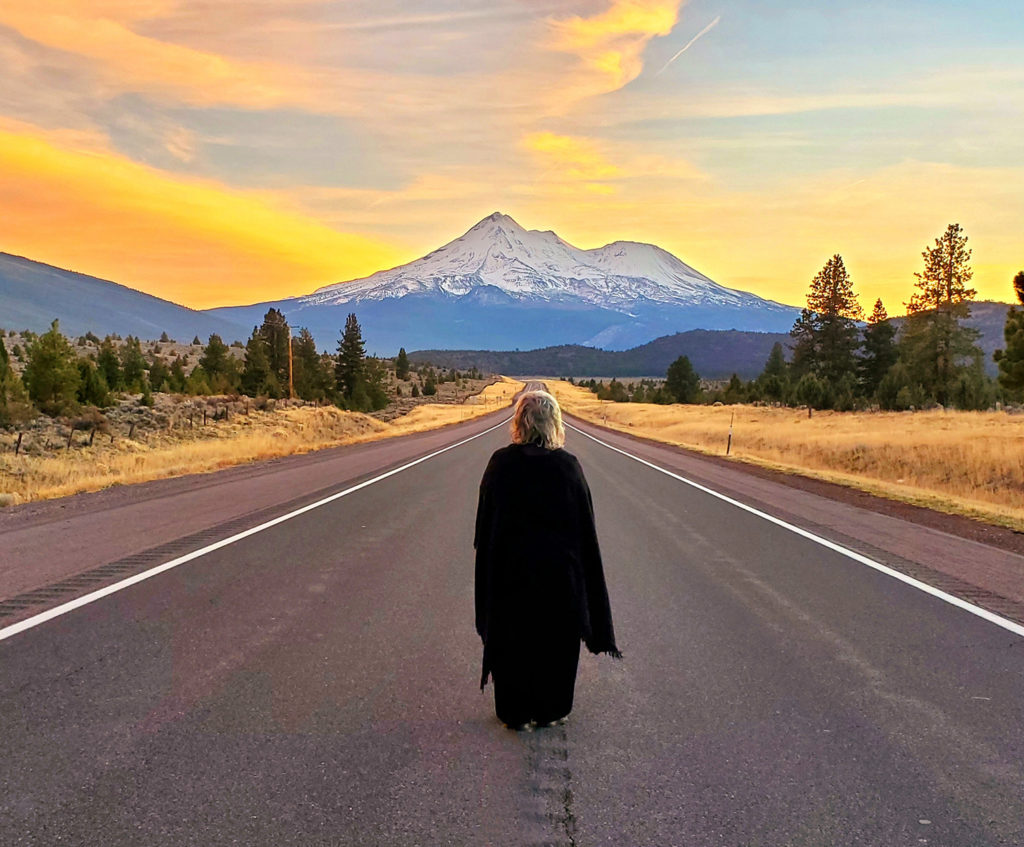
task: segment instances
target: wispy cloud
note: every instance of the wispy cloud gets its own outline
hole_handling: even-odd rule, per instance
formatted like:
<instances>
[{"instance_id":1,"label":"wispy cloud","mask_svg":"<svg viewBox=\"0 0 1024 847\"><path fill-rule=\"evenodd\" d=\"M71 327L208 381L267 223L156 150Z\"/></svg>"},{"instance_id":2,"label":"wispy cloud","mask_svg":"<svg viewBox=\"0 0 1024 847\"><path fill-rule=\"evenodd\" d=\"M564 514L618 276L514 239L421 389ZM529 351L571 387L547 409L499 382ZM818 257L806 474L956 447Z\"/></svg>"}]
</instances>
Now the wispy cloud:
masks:
<instances>
[{"instance_id":1,"label":"wispy cloud","mask_svg":"<svg viewBox=\"0 0 1024 847\"><path fill-rule=\"evenodd\" d=\"M554 36L551 47L557 50L577 55L582 63L580 77L574 89L582 96L611 92L619 89L640 75L643 67L643 53L652 38L669 34L677 22L682 0L614 0L609 8L600 14L587 17L578 16L550 21Z\"/></svg>"},{"instance_id":2,"label":"wispy cloud","mask_svg":"<svg viewBox=\"0 0 1024 847\"><path fill-rule=\"evenodd\" d=\"M655 75L659 75L663 72L704 35L714 28L719 22L721 16L716 16L714 20L706 26L686 43L683 48L676 52Z\"/></svg>"}]
</instances>

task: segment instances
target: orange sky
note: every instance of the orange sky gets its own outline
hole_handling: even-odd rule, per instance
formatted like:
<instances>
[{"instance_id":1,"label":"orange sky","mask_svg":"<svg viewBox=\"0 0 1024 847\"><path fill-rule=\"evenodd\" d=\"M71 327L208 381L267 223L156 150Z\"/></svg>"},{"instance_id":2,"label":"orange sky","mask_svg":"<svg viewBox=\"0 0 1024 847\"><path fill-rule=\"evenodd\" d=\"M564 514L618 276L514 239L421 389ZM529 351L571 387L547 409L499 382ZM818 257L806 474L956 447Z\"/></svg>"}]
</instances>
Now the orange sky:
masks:
<instances>
[{"instance_id":1,"label":"orange sky","mask_svg":"<svg viewBox=\"0 0 1024 847\"><path fill-rule=\"evenodd\" d=\"M799 305L815 272L836 252L842 254L866 309L879 296L895 314L910 297L921 251L956 220L969 235L979 298L1011 300L1011 277L1024 266L1024 170L1018 151L1024 123L1024 67L1019 20L953 9L926 34L914 36L912 7L838 2L825 11L799 4L662 0L463 2L388 3L270 0L245 7L188 0L7 0L0 8L0 57L7 77L0 107L0 250L114 280L196 308L292 296L417 258L451 239L497 208L529 228L550 229L583 248L623 238L657 243L722 284Z\"/></svg>"}]
</instances>

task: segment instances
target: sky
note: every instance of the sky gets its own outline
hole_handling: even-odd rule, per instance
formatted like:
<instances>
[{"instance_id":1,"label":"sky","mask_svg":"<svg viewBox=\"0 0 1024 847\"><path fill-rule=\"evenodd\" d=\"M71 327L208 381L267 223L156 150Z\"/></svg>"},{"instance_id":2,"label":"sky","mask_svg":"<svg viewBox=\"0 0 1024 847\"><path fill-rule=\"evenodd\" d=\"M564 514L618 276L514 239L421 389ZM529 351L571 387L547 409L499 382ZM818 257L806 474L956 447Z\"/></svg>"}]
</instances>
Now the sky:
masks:
<instances>
[{"instance_id":1,"label":"sky","mask_svg":"<svg viewBox=\"0 0 1024 847\"><path fill-rule=\"evenodd\" d=\"M721 284L801 306L813 276L835 252L842 255L866 312L879 296L891 315L903 313L925 250L954 221L968 234L979 299L1013 300L1012 277L1024 265L1024 18L1016 1L678 0L246 0L3 0L0 11L0 250L113 280L197 309L288 297L416 259L452 239L495 210L587 249L620 239L657 243Z\"/></svg>"}]
</instances>

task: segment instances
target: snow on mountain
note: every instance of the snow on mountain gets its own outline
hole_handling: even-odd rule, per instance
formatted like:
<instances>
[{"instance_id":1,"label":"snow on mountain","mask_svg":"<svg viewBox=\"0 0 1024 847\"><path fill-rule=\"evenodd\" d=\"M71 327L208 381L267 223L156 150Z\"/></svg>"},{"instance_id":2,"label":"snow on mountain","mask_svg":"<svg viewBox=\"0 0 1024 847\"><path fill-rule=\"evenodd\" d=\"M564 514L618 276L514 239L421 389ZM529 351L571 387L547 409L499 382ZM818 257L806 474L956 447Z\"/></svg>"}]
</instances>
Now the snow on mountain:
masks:
<instances>
[{"instance_id":1,"label":"snow on mountain","mask_svg":"<svg viewBox=\"0 0 1024 847\"><path fill-rule=\"evenodd\" d=\"M322 346L333 345L349 311L357 313L369 350L392 356L400 346L412 349L523 349L573 343L613 350L627 349L659 337L692 329L784 332L790 329L799 310L719 285L658 246L622 240L591 250L578 249L550 231L526 231L510 217L496 212L480 221L464 235L413 262L354 281L333 284L302 297L268 303L211 310L216 316L249 326L259 322L269 305L282 310L292 326L307 327Z\"/></svg>"},{"instance_id":2,"label":"snow on mountain","mask_svg":"<svg viewBox=\"0 0 1024 847\"><path fill-rule=\"evenodd\" d=\"M496 212L480 221L462 236L416 261L360 279L326 286L301 299L303 305L335 304L391 299L416 294L439 294L459 298L483 286L491 286L519 301L575 301L627 313L641 301L681 306L767 304L761 298L721 286L658 246L620 240L599 248L586 250L571 245L551 231L526 230L509 216Z\"/></svg>"}]
</instances>

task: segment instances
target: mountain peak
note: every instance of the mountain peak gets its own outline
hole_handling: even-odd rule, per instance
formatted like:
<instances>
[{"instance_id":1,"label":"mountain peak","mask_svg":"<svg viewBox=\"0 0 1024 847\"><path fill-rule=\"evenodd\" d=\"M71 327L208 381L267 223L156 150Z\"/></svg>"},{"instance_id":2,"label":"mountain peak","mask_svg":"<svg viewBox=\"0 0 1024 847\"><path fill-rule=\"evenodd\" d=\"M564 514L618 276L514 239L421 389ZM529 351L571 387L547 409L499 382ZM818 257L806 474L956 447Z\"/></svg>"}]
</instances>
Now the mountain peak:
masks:
<instances>
[{"instance_id":1,"label":"mountain peak","mask_svg":"<svg viewBox=\"0 0 1024 847\"><path fill-rule=\"evenodd\" d=\"M523 229L513 218L499 211L495 211L482 219L469 230L474 231L493 223L506 226L520 230Z\"/></svg>"},{"instance_id":2,"label":"mountain peak","mask_svg":"<svg viewBox=\"0 0 1024 847\"><path fill-rule=\"evenodd\" d=\"M691 308L734 308L753 303L765 303L754 296L722 287L659 246L622 240L595 249L581 249L565 241L552 231L526 230L509 215L495 210L459 237L413 262L360 279L324 287L303 299L309 304L392 300L409 296L459 299L481 291L496 293L520 303L554 303L601 308L626 315L651 305Z\"/></svg>"}]
</instances>

